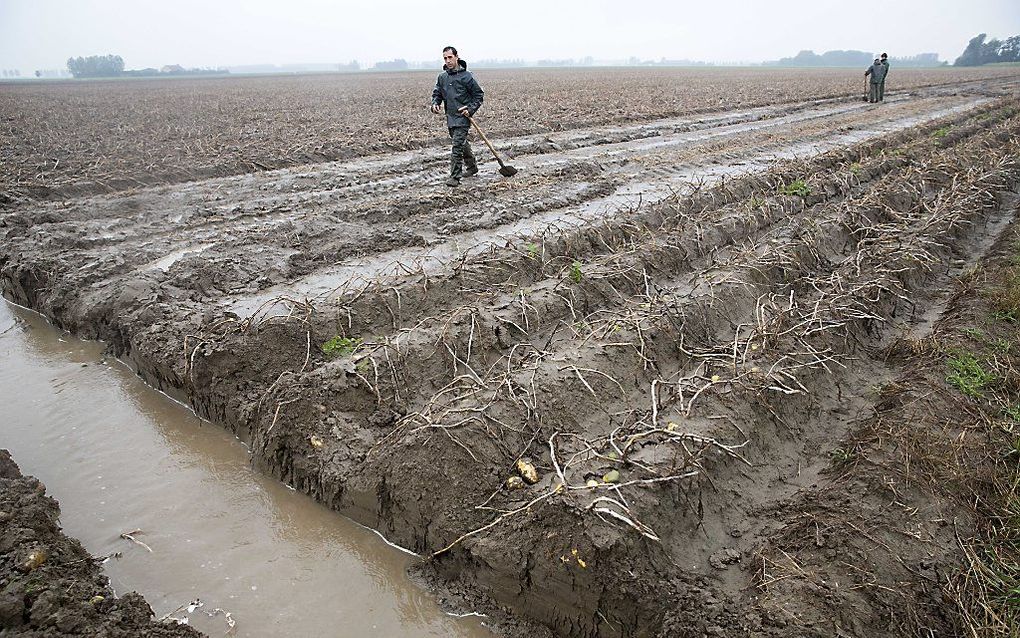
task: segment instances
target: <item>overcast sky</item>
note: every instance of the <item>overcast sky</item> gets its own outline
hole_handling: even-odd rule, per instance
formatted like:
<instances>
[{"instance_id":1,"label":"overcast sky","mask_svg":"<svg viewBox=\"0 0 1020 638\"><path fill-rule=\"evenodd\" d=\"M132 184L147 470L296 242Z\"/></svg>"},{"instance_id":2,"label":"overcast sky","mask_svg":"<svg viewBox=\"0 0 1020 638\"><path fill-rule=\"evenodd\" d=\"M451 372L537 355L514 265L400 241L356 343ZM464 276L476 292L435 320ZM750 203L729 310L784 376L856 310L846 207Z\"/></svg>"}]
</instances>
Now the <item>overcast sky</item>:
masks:
<instances>
[{"instance_id":1,"label":"overcast sky","mask_svg":"<svg viewBox=\"0 0 1020 638\"><path fill-rule=\"evenodd\" d=\"M167 63L190 67L212 67L248 64L330 63L357 59L363 64L397 58L439 61L441 46L454 43L465 59L522 58L527 60L593 57L597 59L686 59L723 62L772 60L796 54L800 50L858 49L872 52L887 51L893 56L935 52L944 60L954 61L972 36L982 32L1001 38L1020 34L1020 0L913 0L855 3L838 0L707 1L629 0L476 0L464 2L422 2L418 0L329 1L323 0L0 0L0 69L34 70L63 68L68 57L111 53L123 56L127 68L159 67Z\"/></svg>"}]
</instances>

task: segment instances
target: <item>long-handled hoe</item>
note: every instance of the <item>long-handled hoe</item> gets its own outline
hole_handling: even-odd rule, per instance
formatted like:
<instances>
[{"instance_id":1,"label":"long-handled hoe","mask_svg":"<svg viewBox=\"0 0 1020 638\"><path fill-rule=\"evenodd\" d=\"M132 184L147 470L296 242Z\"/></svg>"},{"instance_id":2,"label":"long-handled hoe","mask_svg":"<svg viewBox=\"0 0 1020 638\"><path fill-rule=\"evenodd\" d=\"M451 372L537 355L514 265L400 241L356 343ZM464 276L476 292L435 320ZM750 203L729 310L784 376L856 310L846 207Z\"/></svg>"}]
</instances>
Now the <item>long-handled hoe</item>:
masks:
<instances>
[{"instance_id":1,"label":"long-handled hoe","mask_svg":"<svg viewBox=\"0 0 1020 638\"><path fill-rule=\"evenodd\" d=\"M484 141L500 166L499 173L505 177L511 177L518 173L517 169L504 163L493 146L484 133L472 117L466 116Z\"/></svg>"}]
</instances>

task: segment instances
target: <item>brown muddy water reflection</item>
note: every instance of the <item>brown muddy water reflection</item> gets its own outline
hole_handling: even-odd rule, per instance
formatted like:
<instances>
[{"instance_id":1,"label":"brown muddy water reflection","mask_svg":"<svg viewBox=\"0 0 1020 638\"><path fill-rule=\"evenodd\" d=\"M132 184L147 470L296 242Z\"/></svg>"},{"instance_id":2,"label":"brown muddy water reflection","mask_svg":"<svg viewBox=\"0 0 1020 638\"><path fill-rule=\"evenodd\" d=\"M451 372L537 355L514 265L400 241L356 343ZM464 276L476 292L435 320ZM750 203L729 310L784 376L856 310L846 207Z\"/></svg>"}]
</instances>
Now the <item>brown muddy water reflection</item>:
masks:
<instances>
[{"instance_id":1,"label":"brown muddy water reflection","mask_svg":"<svg viewBox=\"0 0 1020 638\"><path fill-rule=\"evenodd\" d=\"M233 614L237 636L422 637L491 637L479 618L455 618L443 613L429 595L409 581L404 570L414 558L384 543L378 536L252 470L245 447L220 427L198 419L191 411L145 385L123 363L103 357L102 344L81 341L57 331L37 315L0 300L0 447L8 447L25 474L37 476L60 503L65 532L79 539L93 555L124 553L103 566L118 594L133 590L145 595L159 617L198 597L205 606L187 615L191 624L212 636L224 635L224 617L204 614L218 607ZM120 533L136 529L151 551L118 537Z\"/></svg>"}]
</instances>

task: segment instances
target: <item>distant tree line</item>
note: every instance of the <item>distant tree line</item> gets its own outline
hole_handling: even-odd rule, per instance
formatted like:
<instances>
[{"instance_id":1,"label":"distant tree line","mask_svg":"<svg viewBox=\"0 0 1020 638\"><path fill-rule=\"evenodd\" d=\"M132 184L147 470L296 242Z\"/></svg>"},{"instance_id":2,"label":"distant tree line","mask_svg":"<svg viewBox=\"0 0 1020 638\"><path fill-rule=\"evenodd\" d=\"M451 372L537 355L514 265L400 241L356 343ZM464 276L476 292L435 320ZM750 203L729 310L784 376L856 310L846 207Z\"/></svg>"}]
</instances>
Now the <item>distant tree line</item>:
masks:
<instances>
[{"instance_id":1,"label":"distant tree line","mask_svg":"<svg viewBox=\"0 0 1020 638\"><path fill-rule=\"evenodd\" d=\"M386 71L399 70L407 70L409 66L408 62L404 59L396 59L389 61L384 61L376 62L373 68L375 70L382 70Z\"/></svg>"},{"instance_id":2,"label":"distant tree line","mask_svg":"<svg viewBox=\"0 0 1020 638\"><path fill-rule=\"evenodd\" d=\"M949 63L945 61L939 61L937 53L923 53L912 56L898 57L890 57L890 64L898 68L909 67L923 67L944 66Z\"/></svg>"},{"instance_id":3,"label":"distant tree line","mask_svg":"<svg viewBox=\"0 0 1020 638\"><path fill-rule=\"evenodd\" d=\"M166 65L159 69L149 68L123 71L121 75L125 77L154 77L177 76L212 75L228 74L230 72L225 69L217 69L209 68L205 69L195 68L187 69L179 65Z\"/></svg>"},{"instance_id":4,"label":"distant tree line","mask_svg":"<svg viewBox=\"0 0 1020 638\"><path fill-rule=\"evenodd\" d=\"M767 66L802 67L866 67L872 63L877 54L856 50L838 50L828 51L819 55L810 50L802 50L796 56L783 58L777 61L763 63ZM937 53L922 53L913 56L895 57L890 57L890 64L899 67L931 67L947 64L939 61Z\"/></svg>"},{"instance_id":5,"label":"distant tree line","mask_svg":"<svg viewBox=\"0 0 1020 638\"><path fill-rule=\"evenodd\" d=\"M116 77L122 74L124 70L124 61L120 55L106 55L104 56L72 57L67 60L67 68L75 78L85 78Z\"/></svg>"},{"instance_id":6,"label":"distant tree line","mask_svg":"<svg viewBox=\"0 0 1020 638\"><path fill-rule=\"evenodd\" d=\"M522 59L483 59L473 63L474 68L507 68L522 67L526 65L525 61Z\"/></svg>"},{"instance_id":7,"label":"distant tree line","mask_svg":"<svg viewBox=\"0 0 1020 638\"><path fill-rule=\"evenodd\" d=\"M782 58L776 62L768 63L770 65L794 67L858 67L870 65L874 56L870 53L857 50L838 50L828 51L820 55L810 50L803 50L793 57Z\"/></svg>"},{"instance_id":8,"label":"distant tree line","mask_svg":"<svg viewBox=\"0 0 1020 638\"><path fill-rule=\"evenodd\" d=\"M16 69L11 70L4 69L2 72L2 77L7 78L17 78L21 76L20 70Z\"/></svg>"},{"instance_id":9,"label":"distant tree line","mask_svg":"<svg viewBox=\"0 0 1020 638\"><path fill-rule=\"evenodd\" d=\"M159 69L151 68L125 70L123 58L118 55L106 55L71 58L67 60L67 68L74 78L146 77L181 76L221 74L230 73L224 69L203 69L195 68L187 69L177 64L165 65ZM36 77L43 77L42 72L36 71Z\"/></svg>"},{"instance_id":10,"label":"distant tree line","mask_svg":"<svg viewBox=\"0 0 1020 638\"><path fill-rule=\"evenodd\" d=\"M1013 36L1003 41L995 38L986 41L987 34L982 33L971 39L964 51L955 61L954 66L976 66L993 63L1006 62L1020 62L1020 35Z\"/></svg>"}]
</instances>

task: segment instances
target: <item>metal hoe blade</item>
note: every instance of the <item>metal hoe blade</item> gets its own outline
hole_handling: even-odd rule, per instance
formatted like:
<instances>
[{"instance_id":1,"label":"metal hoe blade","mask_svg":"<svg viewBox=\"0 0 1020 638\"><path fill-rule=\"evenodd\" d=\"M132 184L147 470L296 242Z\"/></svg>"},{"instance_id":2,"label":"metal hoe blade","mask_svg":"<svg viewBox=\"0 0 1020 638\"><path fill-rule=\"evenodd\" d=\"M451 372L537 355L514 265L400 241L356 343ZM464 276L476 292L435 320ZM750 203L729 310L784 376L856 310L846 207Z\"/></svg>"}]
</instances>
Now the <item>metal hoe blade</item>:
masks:
<instances>
[{"instance_id":1,"label":"metal hoe blade","mask_svg":"<svg viewBox=\"0 0 1020 638\"><path fill-rule=\"evenodd\" d=\"M500 166L499 173L505 177L511 177L518 173L517 169L511 166L507 166L500 158L497 152L485 134L472 117L468 116L469 120L486 144Z\"/></svg>"}]
</instances>

